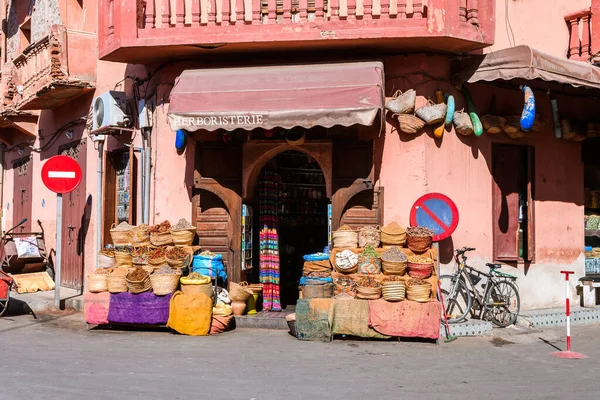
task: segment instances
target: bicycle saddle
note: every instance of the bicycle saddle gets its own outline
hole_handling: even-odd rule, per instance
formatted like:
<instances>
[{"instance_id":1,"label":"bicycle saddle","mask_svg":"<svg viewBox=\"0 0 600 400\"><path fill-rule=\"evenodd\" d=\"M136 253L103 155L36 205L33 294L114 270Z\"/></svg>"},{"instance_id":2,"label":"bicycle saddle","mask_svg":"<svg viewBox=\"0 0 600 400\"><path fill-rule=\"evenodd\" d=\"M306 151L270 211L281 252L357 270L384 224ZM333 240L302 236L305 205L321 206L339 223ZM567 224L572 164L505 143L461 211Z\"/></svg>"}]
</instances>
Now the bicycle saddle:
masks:
<instances>
[{"instance_id":1,"label":"bicycle saddle","mask_svg":"<svg viewBox=\"0 0 600 400\"><path fill-rule=\"evenodd\" d=\"M502 265L500 264L490 263L486 263L486 266L492 269L498 269L502 267Z\"/></svg>"}]
</instances>

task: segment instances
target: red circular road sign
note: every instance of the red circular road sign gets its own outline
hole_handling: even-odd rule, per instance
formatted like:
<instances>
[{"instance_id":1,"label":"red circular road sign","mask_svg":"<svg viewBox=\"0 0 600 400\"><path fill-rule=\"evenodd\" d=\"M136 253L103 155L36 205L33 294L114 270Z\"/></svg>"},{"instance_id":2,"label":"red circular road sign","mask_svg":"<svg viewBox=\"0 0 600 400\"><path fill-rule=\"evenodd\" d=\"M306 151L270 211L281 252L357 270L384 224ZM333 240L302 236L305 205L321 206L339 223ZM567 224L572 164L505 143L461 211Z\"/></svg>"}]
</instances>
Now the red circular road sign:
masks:
<instances>
[{"instance_id":1,"label":"red circular road sign","mask_svg":"<svg viewBox=\"0 0 600 400\"><path fill-rule=\"evenodd\" d=\"M48 159L42 168L42 180L46 187L53 192L61 194L70 192L77 188L81 181L82 177L82 172L80 166L74 159L67 156L55 156Z\"/></svg>"},{"instance_id":2,"label":"red circular road sign","mask_svg":"<svg viewBox=\"0 0 600 400\"><path fill-rule=\"evenodd\" d=\"M412 207L410 213L410 222L411 226L423 226L429 228L434 232L433 241L440 241L449 237L455 230L459 221L459 215L458 210L455 204L451 199L444 195L439 193L430 193L419 198Z\"/></svg>"}]
</instances>

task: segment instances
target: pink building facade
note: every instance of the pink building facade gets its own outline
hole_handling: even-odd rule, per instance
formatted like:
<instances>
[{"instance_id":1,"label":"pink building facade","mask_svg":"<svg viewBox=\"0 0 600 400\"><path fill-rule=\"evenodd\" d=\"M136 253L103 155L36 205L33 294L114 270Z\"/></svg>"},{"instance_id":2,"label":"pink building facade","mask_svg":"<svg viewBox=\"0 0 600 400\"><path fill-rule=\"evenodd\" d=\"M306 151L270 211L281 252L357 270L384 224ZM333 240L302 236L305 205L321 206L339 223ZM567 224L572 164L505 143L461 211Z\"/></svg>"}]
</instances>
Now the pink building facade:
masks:
<instances>
[{"instance_id":1,"label":"pink building facade","mask_svg":"<svg viewBox=\"0 0 600 400\"><path fill-rule=\"evenodd\" d=\"M566 59L569 43L569 28L564 15L591 6L588 2L556 2L556 7L546 7L547 2L509 2L486 0L298 2L299 12L256 2L202 1L147 1L145 9L136 1L65 1L39 1L33 10L16 10L17 21L46 14L44 32L33 35L35 23L31 23L30 46L49 32L62 32L70 39L61 46L69 86L48 82L49 91L27 86L28 78L18 60L26 50L13 35L4 39L2 83L3 117L10 122L5 134L17 137L5 145L2 196L2 226L5 231L25 216L44 225L48 248L55 248L56 196L44 187L39 177L44 161L60 152L78 157L86 178L76 198L70 198L76 224L63 235L63 249L68 255L63 286L85 288L85 276L95 269L97 248L110 242L106 230L121 219L140 224L148 216L149 225L184 218L198 225L201 246L226 255L228 273L236 280L249 277L240 267L240 211L236 206L254 201L247 188L262 161L254 148L260 144L270 146L263 159L292 148L283 140L249 139L247 132L235 131L230 144L227 131L199 131L187 133L185 150L177 152L169 118L171 96L183 71L215 68L378 60L383 62L385 96L388 101L397 90L417 90L417 108L436 98L436 90L455 96L458 110L468 108L454 81L457 54L486 53L518 45L528 45L558 58ZM581 148L588 143L556 138L550 98L557 99L563 119L592 120L599 100L556 84L549 91L533 84L540 128L515 140L504 133L463 136L448 127L438 139L430 126L413 135L401 132L392 114L367 127L309 129L308 141L295 149L321 161L321 170L333 179L329 196L334 204L344 197L336 227L362 216L375 224L408 223L411 206L423 193L440 192L456 201L461 221L451 238L439 243L443 274L454 267L452 251L466 245L478 249L471 254L472 265L485 271L484 262L504 262L503 271L517 275L523 309L559 306L564 296L561 269L574 270L576 278L584 276L584 168ZM502 193L501 176L493 156L505 145L518 146L529 155L528 253L511 258L498 249L507 232L501 225L502 208L510 193ZM109 90L125 91L133 120L140 98L152 104L151 127L141 131L139 122L106 138L101 155L91 134L93 98ZM517 81L466 83L480 115L520 116L524 100ZM349 142L366 145L371 162L365 174L340 179L335 153ZM117 210L110 174L119 177L119 165L106 166L120 154L128 154L129 208ZM350 196L355 180L369 179L379 198L371 204ZM31 155L29 204L21 198L22 176L14 163ZM144 177L144 147L152 159L149 179ZM231 172L213 167L222 156ZM22 21L17 24L20 41L27 39ZM531 24L531 12L542 9L546 12ZM10 20L13 4L6 2L5 17ZM508 219L517 218L509 202ZM146 210L144 186L150 183ZM203 205L215 196L219 197L214 205ZM46 71L31 62L31 71ZM507 31L505 14L513 27Z\"/></svg>"}]
</instances>

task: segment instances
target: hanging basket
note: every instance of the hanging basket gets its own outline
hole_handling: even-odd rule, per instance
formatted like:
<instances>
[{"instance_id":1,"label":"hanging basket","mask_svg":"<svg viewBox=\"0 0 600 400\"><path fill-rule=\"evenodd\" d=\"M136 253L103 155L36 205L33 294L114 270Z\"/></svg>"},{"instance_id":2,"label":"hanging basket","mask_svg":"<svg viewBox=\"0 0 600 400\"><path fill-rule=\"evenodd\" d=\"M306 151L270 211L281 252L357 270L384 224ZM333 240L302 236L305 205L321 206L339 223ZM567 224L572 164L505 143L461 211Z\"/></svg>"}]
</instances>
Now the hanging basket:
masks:
<instances>
[{"instance_id":1,"label":"hanging basket","mask_svg":"<svg viewBox=\"0 0 600 400\"><path fill-rule=\"evenodd\" d=\"M429 100L427 104L420 108L415 111L416 116L423 120L427 125L431 125L438 124L445 120L447 109L447 105L444 103L436 104Z\"/></svg>"},{"instance_id":2,"label":"hanging basket","mask_svg":"<svg viewBox=\"0 0 600 400\"><path fill-rule=\"evenodd\" d=\"M92 274L87 276L88 282L88 291L92 293L99 293L103 292L108 291L107 280L107 275L103 274Z\"/></svg>"},{"instance_id":3,"label":"hanging basket","mask_svg":"<svg viewBox=\"0 0 600 400\"><path fill-rule=\"evenodd\" d=\"M399 90L394 94L393 98L388 101L386 105L386 109L395 114L409 114L414 112L416 99L416 90L410 89L404 93Z\"/></svg>"},{"instance_id":4,"label":"hanging basket","mask_svg":"<svg viewBox=\"0 0 600 400\"><path fill-rule=\"evenodd\" d=\"M474 130L473 124L469 114L461 110L454 113L453 122L456 133L466 136L473 134Z\"/></svg>"},{"instance_id":5,"label":"hanging basket","mask_svg":"<svg viewBox=\"0 0 600 400\"><path fill-rule=\"evenodd\" d=\"M176 245L186 246L190 246L192 244L196 234L196 228L192 228L188 229L175 230L171 229L170 233L171 233L173 243Z\"/></svg>"},{"instance_id":6,"label":"hanging basket","mask_svg":"<svg viewBox=\"0 0 600 400\"><path fill-rule=\"evenodd\" d=\"M170 231L166 232L160 233L151 233L150 236L150 243L154 246L164 246L173 245L173 241L172 236Z\"/></svg>"},{"instance_id":7,"label":"hanging basket","mask_svg":"<svg viewBox=\"0 0 600 400\"><path fill-rule=\"evenodd\" d=\"M502 132L507 120L502 117L490 115L485 115L480 118L480 120L486 132L490 134L496 134Z\"/></svg>"},{"instance_id":8,"label":"hanging basket","mask_svg":"<svg viewBox=\"0 0 600 400\"><path fill-rule=\"evenodd\" d=\"M399 114L395 117L397 117L399 123L399 127L402 132L409 134L415 134L425 127L425 122L417 117L411 114Z\"/></svg>"},{"instance_id":9,"label":"hanging basket","mask_svg":"<svg viewBox=\"0 0 600 400\"><path fill-rule=\"evenodd\" d=\"M179 284L180 274L154 274L150 276L150 280L151 284L154 294L159 295L165 295L170 294L175 292Z\"/></svg>"}]
</instances>

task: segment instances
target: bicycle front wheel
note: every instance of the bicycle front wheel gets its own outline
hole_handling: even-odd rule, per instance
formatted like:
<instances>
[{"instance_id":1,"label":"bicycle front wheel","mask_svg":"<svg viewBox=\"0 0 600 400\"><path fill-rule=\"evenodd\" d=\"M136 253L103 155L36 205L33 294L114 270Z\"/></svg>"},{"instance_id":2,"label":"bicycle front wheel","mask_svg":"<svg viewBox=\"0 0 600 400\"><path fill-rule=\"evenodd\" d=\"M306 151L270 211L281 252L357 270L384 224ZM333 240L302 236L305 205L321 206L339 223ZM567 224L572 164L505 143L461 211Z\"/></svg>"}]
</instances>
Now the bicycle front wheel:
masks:
<instances>
[{"instance_id":1,"label":"bicycle front wheel","mask_svg":"<svg viewBox=\"0 0 600 400\"><path fill-rule=\"evenodd\" d=\"M463 279L450 275L442 275L440 278L441 289L446 310L445 311L449 323L456 323L465 319L470 311L472 302L471 294L466 285ZM456 288L450 297L453 287Z\"/></svg>"},{"instance_id":2,"label":"bicycle front wheel","mask_svg":"<svg viewBox=\"0 0 600 400\"><path fill-rule=\"evenodd\" d=\"M506 327L515 323L519 314L520 306L520 300L518 290L514 284L507 280L493 282L491 288L487 293L484 302L486 306L488 315L494 324L500 327Z\"/></svg>"}]
</instances>

